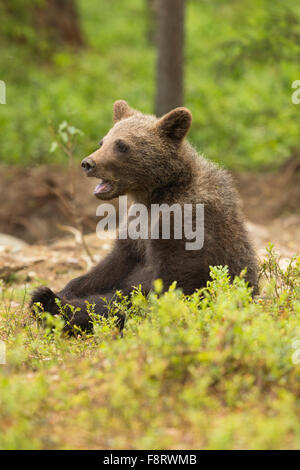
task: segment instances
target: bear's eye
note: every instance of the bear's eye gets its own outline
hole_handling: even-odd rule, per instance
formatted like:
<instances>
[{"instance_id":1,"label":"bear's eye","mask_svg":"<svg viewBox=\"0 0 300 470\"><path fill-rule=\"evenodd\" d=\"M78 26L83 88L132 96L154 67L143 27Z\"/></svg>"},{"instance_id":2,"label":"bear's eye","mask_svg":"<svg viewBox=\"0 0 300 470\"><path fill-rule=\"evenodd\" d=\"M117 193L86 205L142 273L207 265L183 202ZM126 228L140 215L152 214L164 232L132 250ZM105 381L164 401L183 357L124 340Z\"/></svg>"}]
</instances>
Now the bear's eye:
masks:
<instances>
[{"instance_id":1,"label":"bear's eye","mask_svg":"<svg viewBox=\"0 0 300 470\"><path fill-rule=\"evenodd\" d=\"M124 141L120 140L117 140L115 143L116 147L118 151L124 153L128 150L128 146L127 145Z\"/></svg>"},{"instance_id":2,"label":"bear's eye","mask_svg":"<svg viewBox=\"0 0 300 470\"><path fill-rule=\"evenodd\" d=\"M99 145L99 147L102 147L103 143L103 140L100 140Z\"/></svg>"}]
</instances>

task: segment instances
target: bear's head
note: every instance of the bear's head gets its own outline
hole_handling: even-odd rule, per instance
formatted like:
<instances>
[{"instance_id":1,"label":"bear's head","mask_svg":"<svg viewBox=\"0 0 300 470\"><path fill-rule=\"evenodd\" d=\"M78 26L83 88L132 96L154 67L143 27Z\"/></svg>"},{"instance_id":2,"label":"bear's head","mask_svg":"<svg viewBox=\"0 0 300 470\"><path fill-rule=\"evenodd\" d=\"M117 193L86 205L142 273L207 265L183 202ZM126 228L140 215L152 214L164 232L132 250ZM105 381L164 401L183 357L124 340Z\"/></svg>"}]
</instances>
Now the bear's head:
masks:
<instances>
[{"instance_id":1,"label":"bear's head","mask_svg":"<svg viewBox=\"0 0 300 470\"><path fill-rule=\"evenodd\" d=\"M111 199L126 194L144 192L150 192L156 189L167 185L174 181L184 171L184 167L181 149L183 140L187 133L191 124L192 117L189 110L182 107L174 109L159 119L151 115L145 115L133 109L124 100L119 100L114 103L113 117L114 121L114 126L101 141L99 149L87 157L82 162L82 166L88 176L96 177L101 180L94 190L95 196L103 200Z\"/></svg>"}]
</instances>

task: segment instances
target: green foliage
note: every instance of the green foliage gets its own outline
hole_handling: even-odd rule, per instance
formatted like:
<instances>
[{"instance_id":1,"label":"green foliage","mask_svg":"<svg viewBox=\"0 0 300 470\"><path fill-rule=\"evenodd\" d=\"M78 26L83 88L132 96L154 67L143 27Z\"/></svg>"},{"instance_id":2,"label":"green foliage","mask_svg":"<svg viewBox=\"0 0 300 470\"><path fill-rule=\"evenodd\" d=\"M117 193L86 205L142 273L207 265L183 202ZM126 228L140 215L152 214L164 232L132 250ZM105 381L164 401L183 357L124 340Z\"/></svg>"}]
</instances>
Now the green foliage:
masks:
<instances>
[{"instance_id":1,"label":"green foliage","mask_svg":"<svg viewBox=\"0 0 300 470\"><path fill-rule=\"evenodd\" d=\"M221 1L202 1L190 0L187 4L186 27L186 104L192 111L194 117L190 140L210 158L235 169L277 166L286 158L298 152L299 133L298 129L299 107L291 103L292 81L299 79L300 33L300 7L292 0L273 2L269 0ZM1 106L0 122L3 138L0 143L0 159L6 163L31 164L45 162L61 162L65 160L62 152L49 153L49 121L55 129L61 121L68 120L84 131L86 138L81 140L77 149L78 160L91 152L111 125L112 104L115 99L124 98L133 106L147 112L152 112L155 92L155 48L147 42L147 32L149 20L146 1L134 0L127 2L119 0L86 2L80 0L78 4L83 32L88 46L75 52L67 48L56 49L47 55L33 53L28 45L9 43L1 51L0 77L7 84L7 104ZM33 34L25 8L18 8L19 15L4 22L5 28L22 28L26 36ZM41 42L33 36L32 42ZM22 3L14 0L13 5Z\"/></svg>"},{"instance_id":2,"label":"green foliage","mask_svg":"<svg viewBox=\"0 0 300 470\"><path fill-rule=\"evenodd\" d=\"M300 291L299 281L300 277L300 256L298 255L293 256L288 262L284 269L280 265L280 256L275 251L274 246L271 242L267 248L268 256L262 264L261 274L269 283L269 295L277 300L281 299L285 299L289 301L299 297Z\"/></svg>"},{"instance_id":3,"label":"green foliage","mask_svg":"<svg viewBox=\"0 0 300 470\"><path fill-rule=\"evenodd\" d=\"M41 43L45 46L47 45L46 38L42 38L36 31L34 13L37 7L42 6L45 2L45 0L27 0L26 5L24 0L10 0L9 4L4 0L0 0L1 31L0 33L2 41L7 42L11 41L26 42L27 46L36 50L41 50Z\"/></svg>"},{"instance_id":4,"label":"green foliage","mask_svg":"<svg viewBox=\"0 0 300 470\"><path fill-rule=\"evenodd\" d=\"M174 285L162 295L162 281L156 280L153 293L146 298L138 287L132 294L131 302L119 294L118 300L110 304L111 318L104 320L93 314L93 305L89 306L94 325L94 335L81 334L79 330L76 337L67 337L61 334L62 326L61 318L47 317L47 328L39 328L29 316L24 305L24 293L16 291L13 296L20 304L19 308L12 307L12 294L8 289L3 289L0 316L0 338L5 341L7 349L7 364L0 366L0 448L18 449L31 448L137 448L142 449L189 448L228 449L232 448L269 449L299 448L300 436L300 410L299 406L300 380L299 348L300 340L300 307L298 266L292 265L288 277L280 281L281 293L252 300L250 290L242 277L229 284L227 267L211 267L211 279L206 288L186 297ZM116 331L114 319L116 308L127 315L123 339ZM272 249L262 270L267 273L274 272L276 262ZM265 279L264 293L273 292L273 276ZM292 277L295 282L292 297L290 287Z\"/></svg>"},{"instance_id":5,"label":"green foliage","mask_svg":"<svg viewBox=\"0 0 300 470\"><path fill-rule=\"evenodd\" d=\"M55 140L52 141L50 149L50 153L55 152L59 147L68 157L73 158L73 154L75 150L76 142L76 137L82 135L82 131L78 129L73 126L68 124L68 122L64 120L59 125L57 131L52 129Z\"/></svg>"}]
</instances>

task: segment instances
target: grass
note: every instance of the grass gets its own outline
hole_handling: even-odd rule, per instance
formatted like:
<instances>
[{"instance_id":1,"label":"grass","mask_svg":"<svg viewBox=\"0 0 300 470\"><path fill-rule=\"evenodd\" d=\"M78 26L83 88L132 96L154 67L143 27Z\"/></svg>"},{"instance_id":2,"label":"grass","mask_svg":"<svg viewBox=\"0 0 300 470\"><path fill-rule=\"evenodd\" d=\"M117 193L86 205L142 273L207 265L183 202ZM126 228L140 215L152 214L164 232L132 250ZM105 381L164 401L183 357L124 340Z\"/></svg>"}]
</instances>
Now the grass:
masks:
<instances>
[{"instance_id":1,"label":"grass","mask_svg":"<svg viewBox=\"0 0 300 470\"><path fill-rule=\"evenodd\" d=\"M299 142L298 121L299 108L291 102L292 82L300 77L299 60L300 8L291 0L275 4L269 0L246 0L242 3L231 0L227 2L190 0L187 4L186 24L185 103L192 111L194 118L190 139L195 146L213 160L233 169L257 169L278 167L287 158L298 153ZM0 160L9 164L32 165L41 163L64 162L62 153L50 154L51 135L49 131L49 122L56 128L64 119L85 133L78 146L76 156L79 160L93 150L102 136L111 126L113 101L120 98L128 100L132 106L146 112L154 112L156 49L147 39L149 20L145 1L135 0L125 3L120 0L92 0L88 2L79 0L81 23L87 47L76 52L65 47L43 54L44 44L37 38L30 41L42 49L41 55L27 45L6 41L1 51L0 77L7 84L7 104L1 106L0 127L5 138L0 140Z\"/></svg>"},{"instance_id":2,"label":"grass","mask_svg":"<svg viewBox=\"0 0 300 470\"><path fill-rule=\"evenodd\" d=\"M173 285L167 293L161 295L161 282L156 280L154 292L146 299L138 289L133 293L133 305L128 307L128 299L120 297L119 302L111 307L112 317L116 307L128 315L123 339L109 321L94 318L94 336L82 334L69 338L62 336L60 319L53 318L46 329L39 328L29 316L24 301L26 294L18 284L3 285L0 315L0 338L5 341L7 352L7 365L0 365L0 449L64 449L68 448L137 449L297 449L300 445L300 367L296 341L300 339L300 297L299 286L300 260L294 259L287 271L281 271L273 251L269 249L269 255L262 267L262 281L263 297L254 301L243 278L236 278L232 286L228 281L226 268L212 268L211 281L205 289L185 298Z\"/></svg>"}]
</instances>

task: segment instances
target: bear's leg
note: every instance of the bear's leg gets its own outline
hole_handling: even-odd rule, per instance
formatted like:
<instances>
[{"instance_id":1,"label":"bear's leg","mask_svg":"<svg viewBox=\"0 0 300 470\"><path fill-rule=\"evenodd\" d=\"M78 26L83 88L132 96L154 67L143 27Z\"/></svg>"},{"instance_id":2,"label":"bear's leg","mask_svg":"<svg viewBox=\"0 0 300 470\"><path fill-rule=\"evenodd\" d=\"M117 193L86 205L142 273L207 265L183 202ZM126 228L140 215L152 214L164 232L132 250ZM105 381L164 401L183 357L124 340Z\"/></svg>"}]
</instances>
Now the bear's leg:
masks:
<instances>
[{"instance_id":1,"label":"bear's leg","mask_svg":"<svg viewBox=\"0 0 300 470\"><path fill-rule=\"evenodd\" d=\"M98 294L104 295L106 293L120 288L120 286L123 281L135 267L139 262L139 257L136 252L135 241L130 239L126 240L117 240L111 253L106 256L102 261L86 274L78 277L70 281L58 295L66 299L80 298L84 299L88 296Z\"/></svg>"},{"instance_id":2,"label":"bear's leg","mask_svg":"<svg viewBox=\"0 0 300 470\"><path fill-rule=\"evenodd\" d=\"M92 331L92 319L89 314L89 309L88 305L91 305L90 311L96 314L107 318L109 313L107 304L115 297L115 293L111 292L103 295L93 295L83 299L76 298L72 299L65 299L59 296L46 287L40 287L33 293L30 305L30 309L35 315L43 312L47 312L53 315L63 315L65 319L65 325L62 331L70 332L74 331L75 325L84 331ZM124 316L121 314L116 314L117 318L117 325L121 331L124 326ZM34 310L34 304L37 302L41 304L41 309L37 305Z\"/></svg>"},{"instance_id":3,"label":"bear's leg","mask_svg":"<svg viewBox=\"0 0 300 470\"><path fill-rule=\"evenodd\" d=\"M82 298L77 297L65 296L63 291L57 294L47 287L39 287L32 295L30 306L31 311L35 314L41 312L47 312L53 315L63 315L66 321L64 331L72 331L73 326L78 326L83 330L88 331L92 331L92 320L89 314L88 304L93 305L91 309L96 315L100 315L107 318L109 314L107 304L116 297L116 291L98 294L88 294ZM141 285L143 293L147 295L151 289L153 281L156 277L152 267L137 266L123 282L120 286L120 289L124 295L129 295L133 288ZM114 314L118 317L117 324L121 331L124 326L124 316L120 313ZM34 307L34 303L40 303L42 308Z\"/></svg>"}]
</instances>

